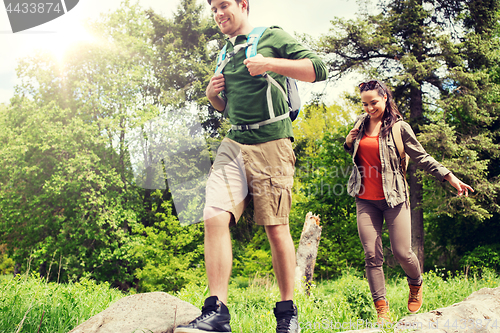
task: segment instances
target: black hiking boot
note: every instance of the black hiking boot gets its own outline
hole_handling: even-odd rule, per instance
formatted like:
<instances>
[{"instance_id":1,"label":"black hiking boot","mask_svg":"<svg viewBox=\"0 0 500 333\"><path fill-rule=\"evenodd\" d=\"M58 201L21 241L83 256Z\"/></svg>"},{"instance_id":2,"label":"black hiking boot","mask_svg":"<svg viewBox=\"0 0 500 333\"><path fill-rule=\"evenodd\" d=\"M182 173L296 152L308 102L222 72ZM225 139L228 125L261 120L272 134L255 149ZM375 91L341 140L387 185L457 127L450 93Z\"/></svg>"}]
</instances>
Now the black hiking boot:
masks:
<instances>
[{"instance_id":1,"label":"black hiking boot","mask_svg":"<svg viewBox=\"0 0 500 333\"><path fill-rule=\"evenodd\" d=\"M203 307L202 308L202 314L186 325L180 325L175 329L174 333L196 333L200 332L223 333L231 332L231 328L229 324L230 320L230 315L227 307L222 302L218 300L217 296L211 296L206 299Z\"/></svg>"},{"instance_id":2,"label":"black hiking boot","mask_svg":"<svg viewBox=\"0 0 500 333\"><path fill-rule=\"evenodd\" d=\"M277 302L274 311L275 316L277 320L277 324L276 333L300 333L300 329L298 321L298 312L297 308L293 303L293 301L285 301Z\"/></svg>"}]
</instances>

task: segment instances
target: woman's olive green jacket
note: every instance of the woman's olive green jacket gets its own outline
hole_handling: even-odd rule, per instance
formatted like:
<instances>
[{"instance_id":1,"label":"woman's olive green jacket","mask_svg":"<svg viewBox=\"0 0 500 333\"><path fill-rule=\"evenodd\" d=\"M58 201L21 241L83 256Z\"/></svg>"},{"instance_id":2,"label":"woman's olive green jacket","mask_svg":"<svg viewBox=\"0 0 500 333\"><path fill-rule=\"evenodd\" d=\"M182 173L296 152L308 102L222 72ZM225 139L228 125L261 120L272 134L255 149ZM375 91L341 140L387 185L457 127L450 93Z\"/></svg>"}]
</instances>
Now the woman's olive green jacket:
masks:
<instances>
[{"instance_id":1,"label":"woman's olive green jacket","mask_svg":"<svg viewBox=\"0 0 500 333\"><path fill-rule=\"evenodd\" d=\"M381 171L383 191L387 203L390 207L394 207L408 200L408 190L401 167L400 158L394 139L392 131L385 137L382 136L382 129L386 124L385 121L379 135L379 150L382 167ZM418 141L410 125L400 118L396 121L402 121L401 127L401 135L406 155L420 167L427 172L435 176L438 180L444 181L445 176L451 172L428 154ZM362 191L362 178L359 165L356 162L356 156L360 140L364 135L365 126L369 120L369 115L365 113L359 117L356 122L361 122L358 134L351 148L344 144L344 149L351 154L353 158L354 168L350 176L348 183L348 193L352 196L359 195Z\"/></svg>"}]
</instances>

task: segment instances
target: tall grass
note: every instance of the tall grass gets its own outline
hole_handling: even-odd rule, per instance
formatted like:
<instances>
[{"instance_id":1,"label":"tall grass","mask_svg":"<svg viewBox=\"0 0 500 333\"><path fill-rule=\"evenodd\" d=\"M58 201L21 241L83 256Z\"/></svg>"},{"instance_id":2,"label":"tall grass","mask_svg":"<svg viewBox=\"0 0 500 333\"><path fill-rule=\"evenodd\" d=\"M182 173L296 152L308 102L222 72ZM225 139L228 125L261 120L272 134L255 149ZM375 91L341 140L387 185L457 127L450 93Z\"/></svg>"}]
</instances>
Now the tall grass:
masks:
<instances>
[{"instance_id":1,"label":"tall grass","mask_svg":"<svg viewBox=\"0 0 500 333\"><path fill-rule=\"evenodd\" d=\"M16 278L9 276L0 276L0 332L13 333L27 332L66 333L126 295L106 284L100 284L84 279L76 283L63 284L49 283L39 277L24 275ZM346 271L339 279L324 281L312 286L309 296L297 293L295 299L299 309L299 319L304 333L309 332L333 332L361 328L376 321L376 317L366 279L358 271ZM275 332L274 305L280 298L279 290L273 278L258 278L248 279L237 277L231 281L228 303L232 318L231 325L234 333L268 333ZM480 279L477 275L467 276L463 274L451 275L439 270L432 271L424 274L424 304L420 312L425 312L461 301L475 291L485 287L493 288L500 286L500 278L494 272L484 269ZM409 314L406 309L408 290L406 279L401 277L394 277L387 280L387 296L390 303L393 319L397 320ZM203 285L191 285L175 294L180 298L201 308L209 290Z\"/></svg>"},{"instance_id":2,"label":"tall grass","mask_svg":"<svg viewBox=\"0 0 500 333\"><path fill-rule=\"evenodd\" d=\"M49 283L35 276L24 275L15 278L11 276L0 276L0 333L18 333L22 332L33 333L66 333L86 320L105 309L113 302L124 296L121 292L110 288L109 284L99 284L87 279L83 279L79 282L66 284Z\"/></svg>"}]
</instances>

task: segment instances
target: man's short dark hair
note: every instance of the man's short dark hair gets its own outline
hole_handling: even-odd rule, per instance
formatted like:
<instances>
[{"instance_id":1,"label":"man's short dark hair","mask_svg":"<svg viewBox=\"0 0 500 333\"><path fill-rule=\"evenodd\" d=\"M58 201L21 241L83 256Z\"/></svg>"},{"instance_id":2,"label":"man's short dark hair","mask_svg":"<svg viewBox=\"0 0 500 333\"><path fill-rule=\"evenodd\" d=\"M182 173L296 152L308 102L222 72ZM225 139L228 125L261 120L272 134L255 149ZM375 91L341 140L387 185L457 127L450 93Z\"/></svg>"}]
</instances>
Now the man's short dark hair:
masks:
<instances>
[{"instance_id":1,"label":"man's short dark hair","mask_svg":"<svg viewBox=\"0 0 500 333\"><path fill-rule=\"evenodd\" d=\"M246 0L247 2L247 15L249 12L249 1L251 0ZM235 1L238 5L240 4L242 0L235 0ZM212 0L207 0L208 4L211 5Z\"/></svg>"}]
</instances>

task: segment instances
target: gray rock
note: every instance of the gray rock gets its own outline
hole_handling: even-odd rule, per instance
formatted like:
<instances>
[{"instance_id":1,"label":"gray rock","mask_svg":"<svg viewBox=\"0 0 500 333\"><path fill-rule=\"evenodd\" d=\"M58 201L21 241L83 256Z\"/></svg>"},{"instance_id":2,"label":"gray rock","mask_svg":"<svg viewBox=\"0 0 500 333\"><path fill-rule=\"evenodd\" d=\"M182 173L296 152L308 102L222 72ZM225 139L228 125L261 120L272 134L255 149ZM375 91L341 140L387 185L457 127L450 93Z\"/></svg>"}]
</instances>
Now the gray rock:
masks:
<instances>
[{"instance_id":1,"label":"gray rock","mask_svg":"<svg viewBox=\"0 0 500 333\"><path fill-rule=\"evenodd\" d=\"M412 315L403 318L390 328L380 329L370 329L346 331L343 333L356 332L393 332L446 333L487 333L500 332L500 287L495 288L484 288L473 293L463 301L452 305L448 307L442 308L425 313ZM425 301L425 290L424 292L424 303Z\"/></svg>"},{"instance_id":2,"label":"gray rock","mask_svg":"<svg viewBox=\"0 0 500 333\"><path fill-rule=\"evenodd\" d=\"M140 333L144 332L153 333L172 333L175 326L188 323L196 317L201 314L200 310L192 305L175 297L163 292L153 292L128 296L121 299L102 312L94 316L82 324L70 331L70 333Z\"/></svg>"},{"instance_id":3,"label":"gray rock","mask_svg":"<svg viewBox=\"0 0 500 333\"><path fill-rule=\"evenodd\" d=\"M452 305L448 307L435 310L425 313L408 316L399 321L396 327L399 325L401 330L410 328L414 328L416 332L426 333L431 332L435 333L468 332L484 333L489 332L500 332L500 287L495 288L485 288L473 293L463 301Z\"/></svg>"}]
</instances>

